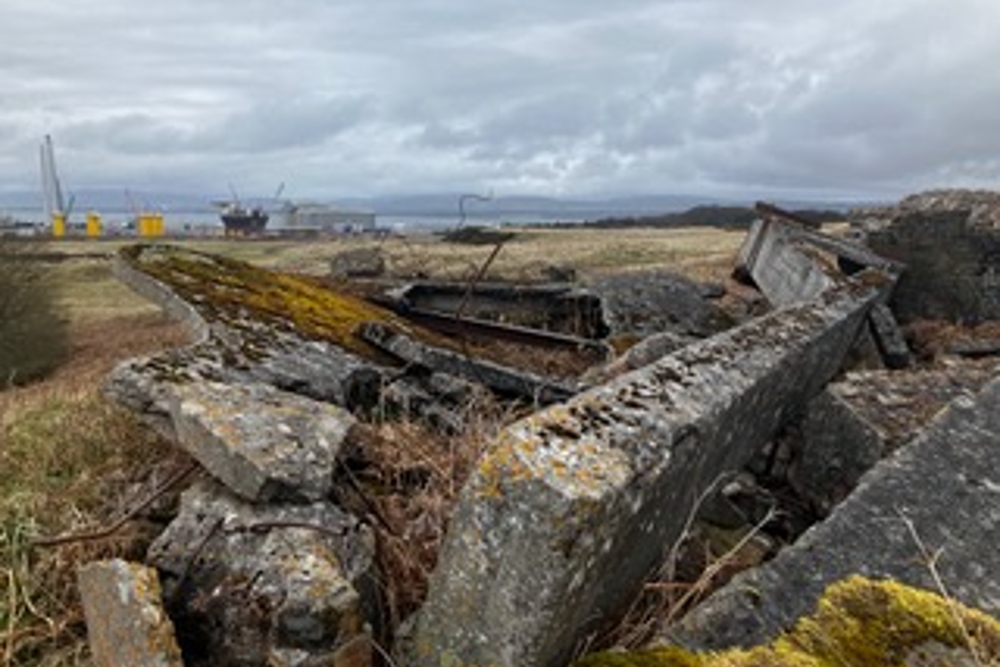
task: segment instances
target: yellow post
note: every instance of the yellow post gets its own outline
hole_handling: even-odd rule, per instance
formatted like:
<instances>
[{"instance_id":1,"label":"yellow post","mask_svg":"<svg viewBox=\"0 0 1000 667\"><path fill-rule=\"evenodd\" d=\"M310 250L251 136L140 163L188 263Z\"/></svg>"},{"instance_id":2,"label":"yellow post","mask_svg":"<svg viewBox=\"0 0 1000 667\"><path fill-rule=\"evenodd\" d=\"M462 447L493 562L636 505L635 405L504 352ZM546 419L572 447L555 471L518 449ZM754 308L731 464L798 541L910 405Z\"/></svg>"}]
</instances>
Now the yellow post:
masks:
<instances>
[{"instance_id":1,"label":"yellow post","mask_svg":"<svg viewBox=\"0 0 1000 667\"><path fill-rule=\"evenodd\" d=\"M101 218L99 214L93 210L87 213L86 224L86 232L88 238L96 238L101 236L102 232Z\"/></svg>"},{"instance_id":2,"label":"yellow post","mask_svg":"<svg viewBox=\"0 0 1000 667\"><path fill-rule=\"evenodd\" d=\"M160 237L164 236L164 219L162 213L156 213L155 216L155 236Z\"/></svg>"},{"instance_id":3,"label":"yellow post","mask_svg":"<svg viewBox=\"0 0 1000 667\"><path fill-rule=\"evenodd\" d=\"M66 222L65 215L59 211L52 214L52 233L54 238L63 238L66 233Z\"/></svg>"}]
</instances>

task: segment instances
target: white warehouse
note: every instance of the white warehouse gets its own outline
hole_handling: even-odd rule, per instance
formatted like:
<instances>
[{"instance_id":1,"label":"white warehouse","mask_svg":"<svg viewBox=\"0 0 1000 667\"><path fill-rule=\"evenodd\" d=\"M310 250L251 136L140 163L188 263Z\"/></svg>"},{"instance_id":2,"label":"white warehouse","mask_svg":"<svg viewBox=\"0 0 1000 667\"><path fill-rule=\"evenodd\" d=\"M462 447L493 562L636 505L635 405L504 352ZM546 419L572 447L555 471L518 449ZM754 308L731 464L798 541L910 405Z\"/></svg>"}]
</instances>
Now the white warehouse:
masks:
<instances>
[{"instance_id":1,"label":"white warehouse","mask_svg":"<svg viewBox=\"0 0 1000 667\"><path fill-rule=\"evenodd\" d=\"M340 209L325 204L309 203L287 205L280 211L282 226L290 230L303 231L307 230L322 233L346 233L369 232L374 230L376 226L376 217L374 212Z\"/></svg>"}]
</instances>

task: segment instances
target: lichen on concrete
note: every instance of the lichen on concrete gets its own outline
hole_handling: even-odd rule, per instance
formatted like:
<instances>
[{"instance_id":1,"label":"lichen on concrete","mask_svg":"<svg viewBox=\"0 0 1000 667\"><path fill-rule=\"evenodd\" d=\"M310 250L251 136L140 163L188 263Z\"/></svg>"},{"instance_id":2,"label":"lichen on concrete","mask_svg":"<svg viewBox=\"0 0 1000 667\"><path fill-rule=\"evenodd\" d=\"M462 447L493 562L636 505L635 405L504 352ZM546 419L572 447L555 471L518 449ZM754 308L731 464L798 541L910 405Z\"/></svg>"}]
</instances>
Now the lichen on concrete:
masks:
<instances>
[{"instance_id":1,"label":"lichen on concrete","mask_svg":"<svg viewBox=\"0 0 1000 667\"><path fill-rule=\"evenodd\" d=\"M87 623L89 642L94 661L100 667L183 667L180 649L174 635L174 627L163 607L160 584L156 570L136 563L116 560L90 562L79 569L78 584Z\"/></svg>"},{"instance_id":2,"label":"lichen on concrete","mask_svg":"<svg viewBox=\"0 0 1000 667\"><path fill-rule=\"evenodd\" d=\"M278 497L318 500L325 498L330 492L339 448L356 419L345 410L329 403L316 401L260 384L225 384L212 382L170 387L170 410L179 443L211 473L226 484L231 490L251 501L266 501Z\"/></svg>"},{"instance_id":3,"label":"lichen on concrete","mask_svg":"<svg viewBox=\"0 0 1000 667\"><path fill-rule=\"evenodd\" d=\"M415 665L444 666L455 660L468 665L544 666L568 659L579 642L611 614L617 612L682 531L692 503L724 471L742 466L776 429L835 373L880 288L850 283L813 302L782 310L732 331L689 346L648 367L630 373L507 427L487 452L463 492L423 609L418 614L411 647Z\"/></svg>"},{"instance_id":4,"label":"lichen on concrete","mask_svg":"<svg viewBox=\"0 0 1000 667\"><path fill-rule=\"evenodd\" d=\"M180 514L152 544L147 559L162 571L168 609L174 618L185 649L214 664L330 664L329 659L355 642L370 642L375 606L374 540L371 530L326 501L303 505L247 503L215 483L198 483L183 494ZM274 657L282 655L289 659L300 654L314 662L283 662Z\"/></svg>"},{"instance_id":5,"label":"lichen on concrete","mask_svg":"<svg viewBox=\"0 0 1000 667\"><path fill-rule=\"evenodd\" d=\"M873 580L855 576L829 586L811 615L802 619L789 631L767 645L714 653L689 651L675 646L662 646L634 652L606 652L587 656L577 662L574 667L841 667L846 665L862 667L894 667L916 664L922 654L932 653L950 657L946 662L928 663L955 667L965 664L984 667L1000 663L1000 621L978 610L964 606L935 592L910 587L891 580Z\"/></svg>"}]
</instances>

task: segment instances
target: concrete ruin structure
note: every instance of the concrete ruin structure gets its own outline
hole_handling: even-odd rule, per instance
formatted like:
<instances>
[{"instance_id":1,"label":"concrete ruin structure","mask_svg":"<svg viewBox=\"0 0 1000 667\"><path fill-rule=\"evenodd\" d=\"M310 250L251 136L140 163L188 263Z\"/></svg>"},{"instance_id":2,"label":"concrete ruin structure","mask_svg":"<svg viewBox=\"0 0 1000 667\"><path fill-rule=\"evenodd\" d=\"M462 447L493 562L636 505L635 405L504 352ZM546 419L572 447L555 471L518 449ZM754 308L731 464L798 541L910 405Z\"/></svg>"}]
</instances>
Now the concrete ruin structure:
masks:
<instances>
[{"instance_id":1,"label":"concrete ruin structure","mask_svg":"<svg viewBox=\"0 0 1000 667\"><path fill-rule=\"evenodd\" d=\"M738 577L677 623L660 627L658 641L698 648L745 646L769 639L809 610L825 586L852 574L894 578L925 588L935 583L919 558L943 549L939 573L957 599L992 613L1000 612L993 546L1000 541L1000 372L991 361L916 370L900 320L939 314L930 300L924 313L900 311L899 301L928 218L883 211L879 225L866 213L868 238L912 239L909 255L827 234L763 206L740 251L735 273L758 289L771 311L740 323L721 315L709 291L655 274L596 282L583 290L549 286L522 295L491 287L473 298L458 290L403 287L374 303L327 284L164 245L126 249L119 259L119 277L189 325L193 345L122 365L108 382L108 393L188 451L204 473L181 497L178 515L151 547L144 565L99 562L83 569L79 578L96 657L174 631L179 646L130 664L174 664L205 665L367 666L390 654L397 663L422 667L559 667L575 660L592 639L617 621L646 581L682 540L709 493L735 471L754 470L791 427L797 437L782 480L824 519L767 563ZM346 463L372 415L422 421L446 434L462 433L461 400L479 390L533 408L490 439L458 496L420 608L399 627L388 628L378 555L386 517L375 511L363 515L365 489ZM455 335L492 333L542 346L543 354L577 354L592 372L552 378L538 364L515 368L512 355L472 356ZM991 281L999 268L988 243L978 243L975 258L954 270L963 286L973 274L978 284L968 317L993 319ZM548 292L560 305L550 323L580 328L535 333L482 317L497 310L535 319ZM103 621L137 605L162 621L110 641ZM617 332L644 342L607 364L601 337ZM993 217L983 210L948 212L949 220L1000 220L1000 198ZM862 356L866 363L845 374L845 367ZM952 234L947 220L935 244ZM662 303L688 303L676 313ZM966 240L956 254L972 257ZM112 656L100 664L127 664Z\"/></svg>"}]
</instances>

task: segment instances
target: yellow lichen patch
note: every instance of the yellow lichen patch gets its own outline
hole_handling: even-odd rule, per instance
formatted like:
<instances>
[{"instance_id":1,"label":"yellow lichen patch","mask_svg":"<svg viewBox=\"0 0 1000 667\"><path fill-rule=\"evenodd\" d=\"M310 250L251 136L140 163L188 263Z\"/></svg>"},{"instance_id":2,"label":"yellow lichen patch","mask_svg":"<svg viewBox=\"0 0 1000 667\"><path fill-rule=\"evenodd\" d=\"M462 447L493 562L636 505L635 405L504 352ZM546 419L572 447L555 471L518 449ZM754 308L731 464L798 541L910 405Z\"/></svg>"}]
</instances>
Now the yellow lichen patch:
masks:
<instances>
[{"instance_id":1,"label":"yellow lichen patch","mask_svg":"<svg viewBox=\"0 0 1000 667\"><path fill-rule=\"evenodd\" d=\"M236 328L247 329L252 321L285 330L290 329L308 339L328 341L366 358L380 358L380 352L355 334L363 322L377 321L425 341L442 344L439 338L406 322L391 312L345 292L334 290L312 277L278 273L233 259L162 245L129 247L122 250L122 257L134 267L168 286L197 309L207 321L217 321Z\"/></svg>"},{"instance_id":2,"label":"yellow lichen patch","mask_svg":"<svg viewBox=\"0 0 1000 667\"><path fill-rule=\"evenodd\" d=\"M814 614L801 620L792 630L769 645L746 650L736 649L715 653L694 653L673 646L634 652L605 652L587 656L577 663L577 667L898 667L906 663L908 656L929 645L955 648L968 653L971 664L993 667L1000 664L1000 621L982 612L968 608L934 593L917 589L892 581L875 581L855 576L831 586L822 597Z\"/></svg>"},{"instance_id":3,"label":"yellow lichen patch","mask_svg":"<svg viewBox=\"0 0 1000 667\"><path fill-rule=\"evenodd\" d=\"M530 477L530 471L524 464L519 455L516 442L502 440L482 457L478 467L477 493L481 497L497 499L502 497L503 485L516 483Z\"/></svg>"}]
</instances>

